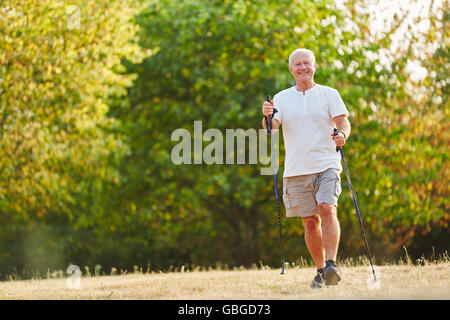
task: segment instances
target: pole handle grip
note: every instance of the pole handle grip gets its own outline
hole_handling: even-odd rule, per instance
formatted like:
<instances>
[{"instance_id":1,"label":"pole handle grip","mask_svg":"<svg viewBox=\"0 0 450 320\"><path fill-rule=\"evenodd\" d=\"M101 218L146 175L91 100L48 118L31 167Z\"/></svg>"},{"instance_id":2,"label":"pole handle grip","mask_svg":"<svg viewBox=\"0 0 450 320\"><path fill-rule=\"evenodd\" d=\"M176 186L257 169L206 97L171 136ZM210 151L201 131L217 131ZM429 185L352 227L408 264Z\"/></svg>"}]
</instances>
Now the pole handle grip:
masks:
<instances>
[{"instance_id":1,"label":"pole handle grip","mask_svg":"<svg viewBox=\"0 0 450 320\"><path fill-rule=\"evenodd\" d=\"M271 134L272 124L272 119L275 113L276 113L279 111L275 108L273 108L273 111L272 116L270 116L268 120L266 116L265 115L265 120L267 128L269 134ZM270 103L271 102L270 95L266 95L266 101Z\"/></svg>"},{"instance_id":2,"label":"pole handle grip","mask_svg":"<svg viewBox=\"0 0 450 320\"><path fill-rule=\"evenodd\" d=\"M333 134L335 137L338 133L339 132L337 128L334 128L333 130ZM336 152L339 152L340 148L341 147L336 146Z\"/></svg>"}]
</instances>

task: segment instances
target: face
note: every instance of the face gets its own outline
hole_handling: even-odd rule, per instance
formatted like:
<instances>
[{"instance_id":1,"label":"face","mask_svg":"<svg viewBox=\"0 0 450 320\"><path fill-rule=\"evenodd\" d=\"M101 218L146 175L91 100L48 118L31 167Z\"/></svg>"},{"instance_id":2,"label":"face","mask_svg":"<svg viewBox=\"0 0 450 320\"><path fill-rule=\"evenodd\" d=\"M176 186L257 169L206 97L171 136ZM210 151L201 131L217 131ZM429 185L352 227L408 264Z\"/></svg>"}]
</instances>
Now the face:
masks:
<instances>
[{"instance_id":1,"label":"face","mask_svg":"<svg viewBox=\"0 0 450 320\"><path fill-rule=\"evenodd\" d=\"M314 58L311 54L304 52L299 52L294 55L291 64L289 68L290 71L293 75L296 80L301 82L312 81L315 72L316 66L316 62L315 64Z\"/></svg>"}]
</instances>

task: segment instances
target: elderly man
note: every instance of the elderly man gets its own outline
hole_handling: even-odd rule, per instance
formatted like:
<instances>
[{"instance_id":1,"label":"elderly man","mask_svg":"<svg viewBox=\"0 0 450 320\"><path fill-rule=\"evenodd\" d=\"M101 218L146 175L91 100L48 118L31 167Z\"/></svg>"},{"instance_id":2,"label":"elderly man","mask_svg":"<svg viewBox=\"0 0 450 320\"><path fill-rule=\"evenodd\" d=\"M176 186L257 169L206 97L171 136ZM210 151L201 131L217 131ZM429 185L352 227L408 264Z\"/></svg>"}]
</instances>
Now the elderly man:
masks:
<instances>
[{"instance_id":1,"label":"elderly man","mask_svg":"<svg viewBox=\"0 0 450 320\"><path fill-rule=\"evenodd\" d=\"M340 236L340 227L337 215L338 198L341 192L341 181L340 176L342 169L339 155L336 151L336 146L343 147L350 134L350 124L347 118L348 112L337 90L314 82L314 75L317 65L313 52L306 49L296 49L289 57L289 69L295 80L296 85L277 93L271 102L264 102L262 112L265 117L272 116L274 106L278 110L272 121L272 129L278 129L282 125L286 154L283 181L283 196L287 217L301 217L305 228L305 239L307 247L317 267L317 273L311 285L312 289L331 285L337 285L341 278L341 273L336 263L337 254ZM332 135L335 127L339 130L337 136ZM263 127L267 129L263 118Z\"/></svg>"}]
</instances>

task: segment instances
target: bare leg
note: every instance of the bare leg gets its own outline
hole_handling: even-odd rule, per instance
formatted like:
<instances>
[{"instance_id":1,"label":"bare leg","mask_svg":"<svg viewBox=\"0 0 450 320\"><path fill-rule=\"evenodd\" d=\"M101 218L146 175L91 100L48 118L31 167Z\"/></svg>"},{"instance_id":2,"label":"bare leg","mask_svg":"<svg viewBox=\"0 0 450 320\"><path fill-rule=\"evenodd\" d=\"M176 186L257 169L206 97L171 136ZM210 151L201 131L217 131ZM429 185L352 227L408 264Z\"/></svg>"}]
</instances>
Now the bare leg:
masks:
<instances>
[{"instance_id":1,"label":"bare leg","mask_svg":"<svg viewBox=\"0 0 450 320\"><path fill-rule=\"evenodd\" d=\"M331 204L322 203L318 205L318 210L321 221L322 238L323 244L325 251L325 255L327 260L336 260L338 248L340 237L340 227L339 222L337 216L337 208Z\"/></svg>"},{"instance_id":2,"label":"bare leg","mask_svg":"<svg viewBox=\"0 0 450 320\"><path fill-rule=\"evenodd\" d=\"M305 228L305 239L307 247L316 265L317 269L321 269L325 267L325 254L322 239L321 220L318 214L308 217L301 217Z\"/></svg>"}]
</instances>

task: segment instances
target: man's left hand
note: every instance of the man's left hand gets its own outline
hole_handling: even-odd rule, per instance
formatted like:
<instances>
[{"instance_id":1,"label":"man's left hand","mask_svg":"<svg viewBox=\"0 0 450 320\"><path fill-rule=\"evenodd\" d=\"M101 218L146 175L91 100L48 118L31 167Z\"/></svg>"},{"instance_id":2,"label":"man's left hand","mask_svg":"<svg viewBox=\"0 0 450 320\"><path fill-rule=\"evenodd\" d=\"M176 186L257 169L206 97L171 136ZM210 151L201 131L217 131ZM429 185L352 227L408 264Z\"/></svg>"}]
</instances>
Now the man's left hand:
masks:
<instances>
[{"instance_id":1,"label":"man's left hand","mask_svg":"<svg viewBox=\"0 0 450 320\"><path fill-rule=\"evenodd\" d=\"M346 139L344 135L340 130L337 135L335 135L331 134L336 145L336 146L341 147L346 144Z\"/></svg>"}]
</instances>

